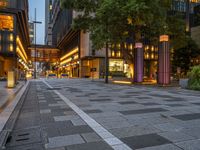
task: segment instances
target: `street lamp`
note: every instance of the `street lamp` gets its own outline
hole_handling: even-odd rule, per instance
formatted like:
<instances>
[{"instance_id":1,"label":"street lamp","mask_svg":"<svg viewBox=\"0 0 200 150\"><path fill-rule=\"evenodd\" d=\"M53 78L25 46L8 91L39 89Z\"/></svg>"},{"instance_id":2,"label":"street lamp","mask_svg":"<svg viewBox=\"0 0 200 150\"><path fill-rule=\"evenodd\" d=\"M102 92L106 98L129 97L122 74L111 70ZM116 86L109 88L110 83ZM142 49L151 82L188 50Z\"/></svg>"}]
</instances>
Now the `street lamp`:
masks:
<instances>
[{"instance_id":1,"label":"street lamp","mask_svg":"<svg viewBox=\"0 0 200 150\"><path fill-rule=\"evenodd\" d=\"M37 70L36 61L37 63L36 56L37 58L36 54L37 56L36 43L36 24L42 24L42 22L37 21L36 16L36 7L35 9L35 20L33 21L34 27L35 43L35 61L34 74L34 79L36 79L36 72Z\"/></svg>"},{"instance_id":2,"label":"street lamp","mask_svg":"<svg viewBox=\"0 0 200 150\"><path fill-rule=\"evenodd\" d=\"M186 32L189 33L190 31L190 0L186 0Z\"/></svg>"}]
</instances>

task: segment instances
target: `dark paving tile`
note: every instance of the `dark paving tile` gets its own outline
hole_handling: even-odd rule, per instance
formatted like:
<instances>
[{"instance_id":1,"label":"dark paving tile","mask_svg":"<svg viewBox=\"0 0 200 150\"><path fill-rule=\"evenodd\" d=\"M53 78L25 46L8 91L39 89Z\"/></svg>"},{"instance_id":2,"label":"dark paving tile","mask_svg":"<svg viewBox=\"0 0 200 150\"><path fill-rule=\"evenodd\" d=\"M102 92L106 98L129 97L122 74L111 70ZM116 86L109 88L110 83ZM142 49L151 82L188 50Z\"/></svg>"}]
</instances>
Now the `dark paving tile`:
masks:
<instances>
[{"instance_id":1,"label":"dark paving tile","mask_svg":"<svg viewBox=\"0 0 200 150\"><path fill-rule=\"evenodd\" d=\"M137 149L148 147L157 146L165 144L167 144L171 143L170 141L156 134L147 134L149 135L134 136L132 137L122 138L122 141L127 144L130 148Z\"/></svg>"},{"instance_id":2,"label":"dark paving tile","mask_svg":"<svg viewBox=\"0 0 200 150\"><path fill-rule=\"evenodd\" d=\"M109 96L103 95L101 96L101 95L97 97L104 98L111 97Z\"/></svg>"},{"instance_id":3,"label":"dark paving tile","mask_svg":"<svg viewBox=\"0 0 200 150\"><path fill-rule=\"evenodd\" d=\"M148 94L155 97L166 98L175 98L175 97L168 95L164 95L152 94Z\"/></svg>"},{"instance_id":4,"label":"dark paving tile","mask_svg":"<svg viewBox=\"0 0 200 150\"><path fill-rule=\"evenodd\" d=\"M195 105L200 105L200 103L191 103Z\"/></svg>"},{"instance_id":5,"label":"dark paving tile","mask_svg":"<svg viewBox=\"0 0 200 150\"><path fill-rule=\"evenodd\" d=\"M74 145L66 147L67 150L113 150L109 145L102 141L100 142L95 142L87 143L76 145Z\"/></svg>"},{"instance_id":6,"label":"dark paving tile","mask_svg":"<svg viewBox=\"0 0 200 150\"><path fill-rule=\"evenodd\" d=\"M102 113L102 111L98 109L95 109L91 110L83 110L87 113Z\"/></svg>"},{"instance_id":7,"label":"dark paving tile","mask_svg":"<svg viewBox=\"0 0 200 150\"><path fill-rule=\"evenodd\" d=\"M119 96L119 98L129 98L133 97L129 95L125 95L123 96Z\"/></svg>"},{"instance_id":8,"label":"dark paving tile","mask_svg":"<svg viewBox=\"0 0 200 150\"><path fill-rule=\"evenodd\" d=\"M194 114L190 114L178 115L171 116L177 119L183 120L184 121L191 120L200 119L200 113L192 113Z\"/></svg>"},{"instance_id":9,"label":"dark paving tile","mask_svg":"<svg viewBox=\"0 0 200 150\"><path fill-rule=\"evenodd\" d=\"M47 90L61 90L61 88L47 88Z\"/></svg>"},{"instance_id":10,"label":"dark paving tile","mask_svg":"<svg viewBox=\"0 0 200 150\"><path fill-rule=\"evenodd\" d=\"M19 146L7 147L6 150L44 150L44 148L43 144L39 143L33 143L35 144L31 144Z\"/></svg>"},{"instance_id":11,"label":"dark paving tile","mask_svg":"<svg viewBox=\"0 0 200 150\"><path fill-rule=\"evenodd\" d=\"M131 104L137 104L137 102L131 101L126 101L122 102L117 102L122 105Z\"/></svg>"},{"instance_id":12,"label":"dark paving tile","mask_svg":"<svg viewBox=\"0 0 200 150\"><path fill-rule=\"evenodd\" d=\"M181 107L186 105L178 104L166 104L167 106L174 107Z\"/></svg>"},{"instance_id":13,"label":"dark paving tile","mask_svg":"<svg viewBox=\"0 0 200 150\"><path fill-rule=\"evenodd\" d=\"M93 131L89 126L85 125L80 125L82 126L75 126L63 128L59 128L61 135L64 135L62 136L66 135L70 135L77 134L86 133L93 132Z\"/></svg>"},{"instance_id":14,"label":"dark paving tile","mask_svg":"<svg viewBox=\"0 0 200 150\"><path fill-rule=\"evenodd\" d=\"M171 98L164 101L171 102L176 102L185 101L185 99L181 98L173 97L175 98Z\"/></svg>"},{"instance_id":15,"label":"dark paving tile","mask_svg":"<svg viewBox=\"0 0 200 150\"><path fill-rule=\"evenodd\" d=\"M107 102L105 101L110 101L112 100L107 98L105 99L90 99L91 102L105 102L103 101Z\"/></svg>"},{"instance_id":16,"label":"dark paving tile","mask_svg":"<svg viewBox=\"0 0 200 150\"><path fill-rule=\"evenodd\" d=\"M153 113L156 112L162 112L167 111L167 110L160 108L151 108L147 109L143 109L135 110L123 111L119 111L120 113L124 115L137 114Z\"/></svg>"},{"instance_id":17,"label":"dark paving tile","mask_svg":"<svg viewBox=\"0 0 200 150\"><path fill-rule=\"evenodd\" d=\"M155 103L140 103L141 105L148 106L160 105L161 104Z\"/></svg>"},{"instance_id":18,"label":"dark paving tile","mask_svg":"<svg viewBox=\"0 0 200 150\"><path fill-rule=\"evenodd\" d=\"M137 99L151 99L151 97L137 97Z\"/></svg>"}]
</instances>

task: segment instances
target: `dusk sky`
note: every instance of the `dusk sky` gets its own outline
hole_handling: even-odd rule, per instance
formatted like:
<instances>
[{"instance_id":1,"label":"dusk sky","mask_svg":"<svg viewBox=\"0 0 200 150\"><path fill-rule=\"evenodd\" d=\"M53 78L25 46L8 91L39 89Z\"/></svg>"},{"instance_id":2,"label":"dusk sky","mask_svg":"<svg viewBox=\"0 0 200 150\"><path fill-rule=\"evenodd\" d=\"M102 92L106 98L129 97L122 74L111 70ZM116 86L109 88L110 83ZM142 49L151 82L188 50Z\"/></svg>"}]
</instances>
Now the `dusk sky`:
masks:
<instances>
[{"instance_id":1,"label":"dusk sky","mask_svg":"<svg viewBox=\"0 0 200 150\"><path fill-rule=\"evenodd\" d=\"M45 24L45 0L29 0L29 20L32 21L34 20L34 10L36 7L37 11L37 21L41 21L43 23L41 24L37 24L37 44L44 44L44 40Z\"/></svg>"}]
</instances>

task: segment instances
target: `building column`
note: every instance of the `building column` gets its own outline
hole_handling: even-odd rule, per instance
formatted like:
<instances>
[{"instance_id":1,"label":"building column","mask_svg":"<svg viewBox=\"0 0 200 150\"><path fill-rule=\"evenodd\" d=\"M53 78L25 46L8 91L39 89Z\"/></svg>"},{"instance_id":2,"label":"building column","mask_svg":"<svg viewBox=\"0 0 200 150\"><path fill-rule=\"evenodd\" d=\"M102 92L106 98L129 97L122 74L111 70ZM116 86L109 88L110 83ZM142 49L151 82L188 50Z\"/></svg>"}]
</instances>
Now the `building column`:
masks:
<instances>
[{"instance_id":1,"label":"building column","mask_svg":"<svg viewBox=\"0 0 200 150\"><path fill-rule=\"evenodd\" d=\"M143 44L141 43L137 43L135 44L134 57L134 81L138 83L143 82L144 66L144 53Z\"/></svg>"},{"instance_id":2,"label":"building column","mask_svg":"<svg viewBox=\"0 0 200 150\"><path fill-rule=\"evenodd\" d=\"M167 35L161 35L160 38L159 54L158 69L158 84L165 85L171 84L170 83L170 51L169 36Z\"/></svg>"}]
</instances>

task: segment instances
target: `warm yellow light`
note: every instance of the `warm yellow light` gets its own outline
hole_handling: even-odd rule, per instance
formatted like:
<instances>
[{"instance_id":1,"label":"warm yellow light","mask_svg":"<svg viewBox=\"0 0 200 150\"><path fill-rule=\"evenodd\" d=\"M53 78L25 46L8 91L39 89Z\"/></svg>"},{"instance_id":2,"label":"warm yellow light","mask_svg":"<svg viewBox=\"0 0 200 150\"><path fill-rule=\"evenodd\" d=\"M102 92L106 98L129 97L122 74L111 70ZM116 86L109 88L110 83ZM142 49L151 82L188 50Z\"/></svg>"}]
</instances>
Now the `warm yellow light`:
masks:
<instances>
[{"instance_id":1,"label":"warm yellow light","mask_svg":"<svg viewBox=\"0 0 200 150\"><path fill-rule=\"evenodd\" d=\"M112 57L116 56L115 55L115 52L113 50L112 52Z\"/></svg>"},{"instance_id":2,"label":"warm yellow light","mask_svg":"<svg viewBox=\"0 0 200 150\"><path fill-rule=\"evenodd\" d=\"M17 48L17 53L24 62L27 62L26 58L24 56L18 46Z\"/></svg>"},{"instance_id":3,"label":"warm yellow light","mask_svg":"<svg viewBox=\"0 0 200 150\"><path fill-rule=\"evenodd\" d=\"M74 49L62 57L61 57L60 61L61 59L61 61L67 58L68 57L69 57L74 54L78 52L78 48L76 48Z\"/></svg>"},{"instance_id":4,"label":"warm yellow light","mask_svg":"<svg viewBox=\"0 0 200 150\"><path fill-rule=\"evenodd\" d=\"M132 82L128 81L113 81L113 83L124 84L132 84Z\"/></svg>"},{"instance_id":5,"label":"warm yellow light","mask_svg":"<svg viewBox=\"0 0 200 150\"><path fill-rule=\"evenodd\" d=\"M160 38L160 42L168 42L169 40L169 36L167 35L161 35Z\"/></svg>"},{"instance_id":6,"label":"warm yellow light","mask_svg":"<svg viewBox=\"0 0 200 150\"><path fill-rule=\"evenodd\" d=\"M13 41L13 34L10 34L9 39L9 41Z\"/></svg>"},{"instance_id":7,"label":"warm yellow light","mask_svg":"<svg viewBox=\"0 0 200 150\"><path fill-rule=\"evenodd\" d=\"M72 60L73 59L69 58L65 60L60 63L62 65L66 64L71 62ZM77 60L79 57L79 55L77 54L75 55L73 60Z\"/></svg>"},{"instance_id":8,"label":"warm yellow light","mask_svg":"<svg viewBox=\"0 0 200 150\"><path fill-rule=\"evenodd\" d=\"M0 0L0 8L3 8L7 6L8 4L9 3L5 0Z\"/></svg>"},{"instance_id":9,"label":"warm yellow light","mask_svg":"<svg viewBox=\"0 0 200 150\"><path fill-rule=\"evenodd\" d=\"M0 30L6 30L13 31L14 25L14 20L13 16L7 15L0 15Z\"/></svg>"},{"instance_id":10,"label":"warm yellow light","mask_svg":"<svg viewBox=\"0 0 200 150\"><path fill-rule=\"evenodd\" d=\"M129 47L131 51L132 49L133 51L133 45L131 43Z\"/></svg>"},{"instance_id":11,"label":"warm yellow light","mask_svg":"<svg viewBox=\"0 0 200 150\"><path fill-rule=\"evenodd\" d=\"M9 49L10 52L13 52L13 44L10 44Z\"/></svg>"},{"instance_id":12,"label":"warm yellow light","mask_svg":"<svg viewBox=\"0 0 200 150\"><path fill-rule=\"evenodd\" d=\"M14 88L15 84L15 78L14 71L10 71L8 72L7 81L7 87L10 88Z\"/></svg>"},{"instance_id":13,"label":"warm yellow light","mask_svg":"<svg viewBox=\"0 0 200 150\"><path fill-rule=\"evenodd\" d=\"M21 52L19 53L23 56L20 57L22 57L26 60L23 61L27 62L28 58L23 46L19 37L17 37L17 41L18 49L17 50Z\"/></svg>"}]
</instances>

